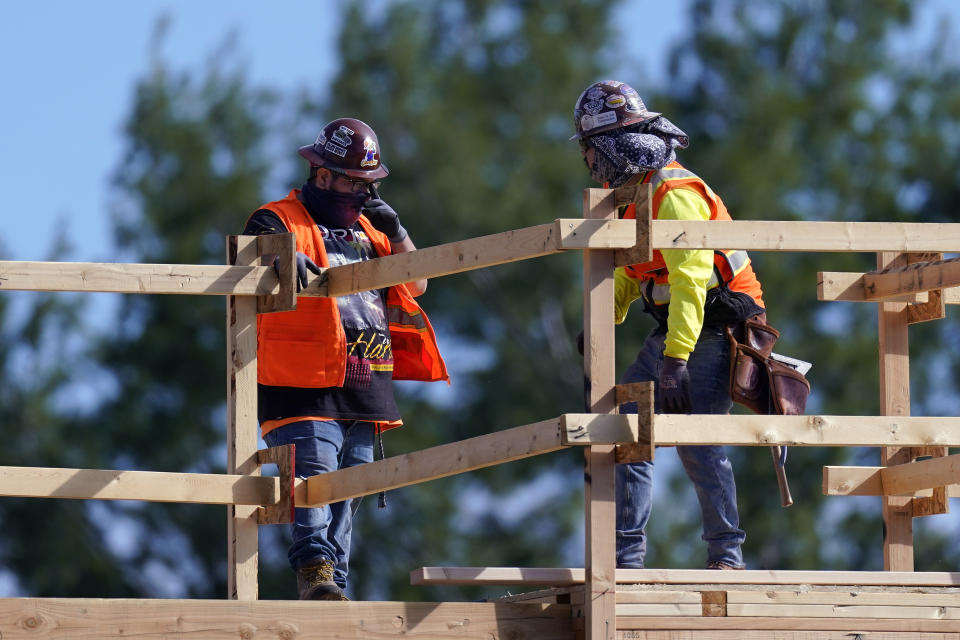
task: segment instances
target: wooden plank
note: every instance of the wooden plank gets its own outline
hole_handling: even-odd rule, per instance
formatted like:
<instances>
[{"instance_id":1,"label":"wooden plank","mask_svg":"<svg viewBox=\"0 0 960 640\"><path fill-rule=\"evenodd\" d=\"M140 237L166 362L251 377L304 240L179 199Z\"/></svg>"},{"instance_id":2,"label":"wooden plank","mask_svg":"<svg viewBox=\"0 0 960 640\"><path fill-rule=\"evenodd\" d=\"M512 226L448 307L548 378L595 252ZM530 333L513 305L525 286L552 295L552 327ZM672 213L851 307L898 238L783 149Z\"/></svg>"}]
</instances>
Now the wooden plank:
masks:
<instances>
[{"instance_id":1,"label":"wooden plank","mask_svg":"<svg viewBox=\"0 0 960 640\"><path fill-rule=\"evenodd\" d=\"M868 301L864 285L864 277L867 273L851 272L818 272L818 301ZM892 297L889 301L895 301L915 303L925 303L930 299L927 291L914 294L907 294L903 296ZM960 289L958 289L958 302L960 302Z\"/></svg>"},{"instance_id":2,"label":"wooden plank","mask_svg":"<svg viewBox=\"0 0 960 640\"><path fill-rule=\"evenodd\" d=\"M839 222L805 221L686 221L653 220L651 227L653 249L718 249L733 248L751 251L847 252L907 251L912 252L955 252L960 250L960 223Z\"/></svg>"},{"instance_id":3,"label":"wooden plank","mask_svg":"<svg viewBox=\"0 0 960 640\"><path fill-rule=\"evenodd\" d=\"M960 483L960 454L955 455L928 459L881 469L881 481L885 494L896 495L911 494L919 490Z\"/></svg>"},{"instance_id":4,"label":"wooden plank","mask_svg":"<svg viewBox=\"0 0 960 640\"><path fill-rule=\"evenodd\" d=\"M692 604L679 603L636 603L632 604L616 604L616 617L631 616L704 616L701 603Z\"/></svg>"},{"instance_id":5,"label":"wooden plank","mask_svg":"<svg viewBox=\"0 0 960 640\"><path fill-rule=\"evenodd\" d=\"M615 459L618 464L648 460L654 460L655 448L653 431L654 413L654 382L639 382L626 384L617 384L615 390L617 405L627 402L637 402L637 438L635 443L628 445L617 445L615 451Z\"/></svg>"},{"instance_id":6,"label":"wooden plank","mask_svg":"<svg viewBox=\"0 0 960 640\"><path fill-rule=\"evenodd\" d=\"M715 444L757 446L783 445L796 446L873 446L895 445L908 447L929 445L948 446L960 446L960 417L843 416L809 415L803 416L658 414L653 417L657 445L662 446Z\"/></svg>"},{"instance_id":7,"label":"wooden plank","mask_svg":"<svg viewBox=\"0 0 960 640\"><path fill-rule=\"evenodd\" d=\"M617 267L646 262L652 259L653 251L651 243L650 224L652 217L652 205L651 184L617 188L615 192L616 207L634 203L636 207L635 230L635 245L629 248L615 251L614 263Z\"/></svg>"},{"instance_id":8,"label":"wooden plank","mask_svg":"<svg viewBox=\"0 0 960 640\"><path fill-rule=\"evenodd\" d=\"M296 308L297 283L296 264L296 241L294 233L282 233L257 236L258 252L261 258L261 266L273 268L273 261L276 256L279 273L279 291L274 295L258 297L258 313L267 313L292 310Z\"/></svg>"},{"instance_id":9,"label":"wooden plank","mask_svg":"<svg viewBox=\"0 0 960 640\"><path fill-rule=\"evenodd\" d=\"M896 631L884 632L871 631L862 633L843 631L820 630L816 631L800 631L778 630L774 636L767 630L722 630L709 629L705 630L617 630L617 640L784 640L960 640L960 636L954 633L933 633Z\"/></svg>"},{"instance_id":10,"label":"wooden plank","mask_svg":"<svg viewBox=\"0 0 960 640\"><path fill-rule=\"evenodd\" d=\"M863 605L889 607L907 606L912 607L960 607L960 593L899 593L824 591L744 591L728 591L727 596L727 604L786 604L835 605Z\"/></svg>"},{"instance_id":11,"label":"wooden plank","mask_svg":"<svg viewBox=\"0 0 960 640\"><path fill-rule=\"evenodd\" d=\"M668 591L654 590L632 591L618 590L616 596L617 605L624 604L649 603L679 603L701 605L703 600L701 592L691 591Z\"/></svg>"},{"instance_id":12,"label":"wooden plank","mask_svg":"<svg viewBox=\"0 0 960 640\"><path fill-rule=\"evenodd\" d=\"M927 292L939 289L960 286L960 257L952 259L911 264L877 272L865 273L863 279L864 290L867 300L877 300L899 295Z\"/></svg>"},{"instance_id":13,"label":"wooden plank","mask_svg":"<svg viewBox=\"0 0 960 640\"><path fill-rule=\"evenodd\" d=\"M571 248L629 246L633 243L634 225L628 221L611 220L600 223L592 220L574 219L559 219L550 223L419 249L415 251L387 256L372 260L324 269L324 275L312 277L307 287L300 292L299 296L337 296L404 283L425 278L430 278L544 256L568 250L563 244L568 242Z\"/></svg>"},{"instance_id":14,"label":"wooden plank","mask_svg":"<svg viewBox=\"0 0 960 640\"><path fill-rule=\"evenodd\" d=\"M194 600L158 599L146 600L2 598L0 602L0 634L4 638L99 640L106 638L144 638L226 640L265 638L291 640L369 640L373 638L401 638L417 640L489 640L494 637L521 640L571 640L570 606L529 603L353 602L333 602Z\"/></svg>"},{"instance_id":15,"label":"wooden plank","mask_svg":"<svg viewBox=\"0 0 960 640\"><path fill-rule=\"evenodd\" d=\"M720 571L700 569L616 569L616 584L666 584L705 587L717 585L757 584L762 585L822 585L938 587L960 587L960 572L828 571L786 570L766 570ZM568 586L584 583L584 571L580 568L457 567L423 567L411 572L411 584L424 585L491 585Z\"/></svg>"},{"instance_id":16,"label":"wooden plank","mask_svg":"<svg viewBox=\"0 0 960 640\"><path fill-rule=\"evenodd\" d=\"M277 478L236 475L57 468L23 467L0 467L0 495L15 497L115 500L138 500L154 502L209 504L274 505L280 500L280 486Z\"/></svg>"},{"instance_id":17,"label":"wooden plank","mask_svg":"<svg viewBox=\"0 0 960 640\"><path fill-rule=\"evenodd\" d=\"M316 507L350 498L368 495L426 481L555 451L564 447L560 417L532 424L495 432L460 441L307 478L305 503L297 502L297 507Z\"/></svg>"},{"instance_id":18,"label":"wooden plank","mask_svg":"<svg viewBox=\"0 0 960 640\"><path fill-rule=\"evenodd\" d=\"M256 457L258 445L259 427L257 419L257 344L256 319L257 299L253 297L228 296L226 300L227 408L226 432L227 440L227 470L229 474L259 476L260 472ZM254 600L258 599L258 544L257 507L244 505L229 505L227 515L228 533L227 583L229 599ZM252 265L258 261L257 238L250 236L227 236L227 263L233 265Z\"/></svg>"},{"instance_id":19,"label":"wooden plank","mask_svg":"<svg viewBox=\"0 0 960 640\"><path fill-rule=\"evenodd\" d=\"M761 629L771 631L846 631L853 632L853 636L864 634L863 640L873 640L872 632L879 631L954 633L960 631L960 621L954 620L892 619L868 618L814 618L792 617L617 617L617 628L625 631L633 629L642 630L667 629L686 630L750 630ZM779 632L775 637L779 640L781 636ZM631 638L624 634L623 638Z\"/></svg>"},{"instance_id":20,"label":"wooden plank","mask_svg":"<svg viewBox=\"0 0 960 640\"><path fill-rule=\"evenodd\" d=\"M218 265L144 264L11 261L0 261L0 290L67 291L120 293L261 296L279 292L279 282L272 268L249 265L228 266Z\"/></svg>"},{"instance_id":21,"label":"wooden plank","mask_svg":"<svg viewBox=\"0 0 960 640\"><path fill-rule=\"evenodd\" d=\"M884 488L881 477L881 472L889 468L883 467L825 466L823 470L823 495L864 495L879 496L884 495ZM947 486L947 497L954 498L960 498L960 484L952 484ZM921 490L910 492L906 494L915 497L926 497L932 495L932 490Z\"/></svg>"},{"instance_id":22,"label":"wooden plank","mask_svg":"<svg viewBox=\"0 0 960 640\"><path fill-rule=\"evenodd\" d=\"M631 246L636 240L636 225L632 222L613 219L609 220L601 219L556 219L555 224L559 240L558 247L565 250L580 249L614 249Z\"/></svg>"},{"instance_id":23,"label":"wooden plank","mask_svg":"<svg viewBox=\"0 0 960 640\"><path fill-rule=\"evenodd\" d=\"M257 512L257 518L258 524L281 524L294 522L295 512L295 456L296 444L291 444L257 450L257 463L262 466L264 464L276 464L279 472L278 484L281 490L276 504L266 507L261 506Z\"/></svg>"},{"instance_id":24,"label":"wooden plank","mask_svg":"<svg viewBox=\"0 0 960 640\"><path fill-rule=\"evenodd\" d=\"M702 600L701 605L701 611L703 616L720 617L728 615L728 603L726 591L705 591L701 593Z\"/></svg>"},{"instance_id":25,"label":"wooden plank","mask_svg":"<svg viewBox=\"0 0 960 640\"><path fill-rule=\"evenodd\" d=\"M562 432L562 444L567 445L582 445L633 443L637 442L637 417L633 415L573 414L565 414L561 416Z\"/></svg>"},{"instance_id":26,"label":"wooden plank","mask_svg":"<svg viewBox=\"0 0 960 640\"><path fill-rule=\"evenodd\" d=\"M584 492L585 496L585 640L615 640L615 591L615 451L613 445L592 445L585 450ZM614 269L614 255L611 251L585 250L583 254L584 296L584 377L588 381L585 393L589 412L597 414L614 414L617 410L615 398L614 301L613 273ZM602 189L585 189L583 197L584 219L616 220L615 197L613 191Z\"/></svg>"},{"instance_id":27,"label":"wooden plank","mask_svg":"<svg viewBox=\"0 0 960 640\"><path fill-rule=\"evenodd\" d=\"M960 608L955 607L921 606L891 606L848 604L841 605L835 604L730 604L727 610L729 616L762 616L838 618L860 617L881 618L918 618L939 620L940 619L960 619Z\"/></svg>"},{"instance_id":28,"label":"wooden plank","mask_svg":"<svg viewBox=\"0 0 960 640\"><path fill-rule=\"evenodd\" d=\"M879 385L881 414L887 416L910 416L908 319L905 304L898 302L880 302L878 306ZM890 571L912 571L914 567L913 560L913 532L912 497L882 496L882 505L884 544L884 569ZM898 447L881 448L880 465L889 466L910 462L912 458L909 449ZM909 259L908 255L886 252L877 254L877 269L894 268L905 265Z\"/></svg>"}]
</instances>

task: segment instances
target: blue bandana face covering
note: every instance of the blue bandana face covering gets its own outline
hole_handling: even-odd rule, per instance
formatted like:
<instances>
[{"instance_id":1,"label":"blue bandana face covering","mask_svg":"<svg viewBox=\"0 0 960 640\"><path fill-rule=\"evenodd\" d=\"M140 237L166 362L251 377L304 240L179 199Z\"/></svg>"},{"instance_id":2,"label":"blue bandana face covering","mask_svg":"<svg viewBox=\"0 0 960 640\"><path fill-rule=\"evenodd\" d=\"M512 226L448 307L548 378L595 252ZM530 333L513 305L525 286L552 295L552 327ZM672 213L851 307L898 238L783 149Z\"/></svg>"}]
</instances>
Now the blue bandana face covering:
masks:
<instances>
[{"instance_id":1,"label":"blue bandana face covering","mask_svg":"<svg viewBox=\"0 0 960 640\"><path fill-rule=\"evenodd\" d=\"M600 184L608 183L613 188L621 186L635 174L647 171L660 169L676 159L676 148L687 148L689 141L685 133L664 117L660 116L646 123L640 131L631 131L627 129L616 130L588 137L583 143L596 151L593 164L590 168L592 178Z\"/></svg>"},{"instance_id":2,"label":"blue bandana face covering","mask_svg":"<svg viewBox=\"0 0 960 640\"><path fill-rule=\"evenodd\" d=\"M370 196L366 193L344 193L322 189L314 185L312 181L306 181L301 190L301 196L308 211L317 223L329 228L350 228L359 218L363 204Z\"/></svg>"}]
</instances>

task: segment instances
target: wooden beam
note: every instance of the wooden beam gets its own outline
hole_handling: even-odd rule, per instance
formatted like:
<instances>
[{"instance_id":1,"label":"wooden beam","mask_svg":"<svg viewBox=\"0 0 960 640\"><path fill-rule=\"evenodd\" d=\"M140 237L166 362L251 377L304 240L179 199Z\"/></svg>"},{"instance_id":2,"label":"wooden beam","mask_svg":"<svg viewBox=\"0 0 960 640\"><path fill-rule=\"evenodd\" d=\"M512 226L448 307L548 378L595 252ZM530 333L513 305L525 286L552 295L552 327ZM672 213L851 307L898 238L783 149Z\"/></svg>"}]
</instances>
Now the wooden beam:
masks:
<instances>
[{"instance_id":1,"label":"wooden beam","mask_svg":"<svg viewBox=\"0 0 960 640\"><path fill-rule=\"evenodd\" d=\"M253 476L261 475L257 460L259 428L257 417L257 332L256 328L257 298L232 296L226 298L226 351L227 413L226 426L227 448L227 471L231 474ZM228 547L227 572L228 599L256 600L258 596L258 536L257 507L245 505L228 505L227 510ZM249 266L258 262L257 238L252 236L227 236L227 264Z\"/></svg>"},{"instance_id":2,"label":"wooden beam","mask_svg":"<svg viewBox=\"0 0 960 640\"><path fill-rule=\"evenodd\" d=\"M652 184L642 184L628 187L620 187L615 190L615 199L617 207L631 204L635 204L635 234L636 244L632 247L615 251L614 263L617 267L646 262L652 259L653 251L651 243L650 224L652 217Z\"/></svg>"},{"instance_id":3,"label":"wooden beam","mask_svg":"<svg viewBox=\"0 0 960 640\"><path fill-rule=\"evenodd\" d=\"M373 638L402 638L408 640L439 640L443 639L484 640L507 638L518 640L570 640L572 636L570 605L528 603L434 602L310 602L265 600L249 602L220 600L49 598L2 598L0 602L0 634L3 638L28 637L37 640L53 640L67 637L77 640L101 640L105 638L146 638L224 640L263 638L307 640L369 640Z\"/></svg>"},{"instance_id":4,"label":"wooden beam","mask_svg":"<svg viewBox=\"0 0 960 640\"><path fill-rule=\"evenodd\" d=\"M896 495L911 494L920 490L960 483L960 454L935 458L882 468L881 479L885 494Z\"/></svg>"},{"instance_id":5,"label":"wooden beam","mask_svg":"<svg viewBox=\"0 0 960 640\"><path fill-rule=\"evenodd\" d=\"M865 273L863 279L864 290L867 300L879 300L901 295L932 291L938 289L960 286L960 259L953 259L907 265L877 272Z\"/></svg>"},{"instance_id":6,"label":"wooden beam","mask_svg":"<svg viewBox=\"0 0 960 640\"><path fill-rule=\"evenodd\" d=\"M864 302L869 301L873 302L877 300L868 300L864 282L865 273L853 272L818 272L818 286L817 293L819 301L859 301ZM926 292L918 293L892 297L889 301L894 301L914 303L925 303L930 298ZM960 289L958 289L958 302L960 302Z\"/></svg>"},{"instance_id":7,"label":"wooden beam","mask_svg":"<svg viewBox=\"0 0 960 640\"><path fill-rule=\"evenodd\" d=\"M305 482L307 491L306 502L297 507L314 507L392 489L559 450L564 447L561 417L532 424L494 432L468 439L307 478Z\"/></svg>"},{"instance_id":8,"label":"wooden beam","mask_svg":"<svg viewBox=\"0 0 960 640\"><path fill-rule=\"evenodd\" d=\"M616 445L615 458L618 464L650 460L654 460L655 448L653 431L654 415L654 383L650 381L615 385L616 401L618 405L628 402L637 402L637 438L635 443L628 445Z\"/></svg>"},{"instance_id":9,"label":"wooden beam","mask_svg":"<svg viewBox=\"0 0 960 640\"><path fill-rule=\"evenodd\" d=\"M800 591L732 590L727 592L727 604L794 604L811 605L830 604L843 607L850 605L882 606L891 608L902 607L960 607L960 593L897 593L854 591Z\"/></svg>"},{"instance_id":10,"label":"wooden beam","mask_svg":"<svg viewBox=\"0 0 960 640\"><path fill-rule=\"evenodd\" d=\"M860 634L864 640L875 638L873 632L884 631L937 633L955 633L960 631L960 620L881 619L877 618L815 618L766 616L762 617L732 616L726 617L652 617L617 617L617 629L628 633L634 629L641 630L672 629L689 631L704 630L736 630L742 633L747 630L766 630L769 637L782 638L780 631L850 631L846 636L854 640ZM775 636L769 634L770 631L779 631ZM684 639L691 637L685 634Z\"/></svg>"},{"instance_id":11,"label":"wooden beam","mask_svg":"<svg viewBox=\"0 0 960 640\"><path fill-rule=\"evenodd\" d=\"M700 415L658 414L653 417L657 446L718 444L744 446L788 445L793 446L879 446L892 445L913 447L930 445L949 446L960 446L960 417L840 416L817 415L795 416L751 415Z\"/></svg>"},{"instance_id":12,"label":"wooden beam","mask_svg":"<svg viewBox=\"0 0 960 640\"><path fill-rule=\"evenodd\" d=\"M562 441L564 445L585 445L631 443L638 442L637 415L595 414L565 414L561 416L562 426Z\"/></svg>"},{"instance_id":13,"label":"wooden beam","mask_svg":"<svg viewBox=\"0 0 960 640\"><path fill-rule=\"evenodd\" d=\"M569 250L590 248L605 249L632 246L635 242L635 225L632 221L608 220L558 219L550 223L419 249L414 251L326 269L321 276L314 276L299 296L337 296L404 283L420 279L438 277L558 253Z\"/></svg>"},{"instance_id":14,"label":"wooden beam","mask_svg":"<svg viewBox=\"0 0 960 640\"><path fill-rule=\"evenodd\" d=\"M696 586L698 590L718 590L715 585L808 585L861 586L960 587L960 572L828 571L784 570L767 570L719 571L700 569L616 569L616 584L667 584ZM568 586L584 583L584 571L580 568L456 567L423 567L411 572L411 585L497 585L512 586L527 585Z\"/></svg>"},{"instance_id":15,"label":"wooden beam","mask_svg":"<svg viewBox=\"0 0 960 640\"><path fill-rule=\"evenodd\" d=\"M909 350L907 305L899 302L880 302L878 306L878 333L879 397L882 416L910 416ZM890 571L912 571L914 567L912 497L882 496L882 505L884 544L884 569ZM888 446L880 450L880 465L891 466L910 462L912 458L910 450L901 446ZM877 266L879 270L895 268L906 265L909 261L909 255L881 251L877 256Z\"/></svg>"},{"instance_id":16,"label":"wooden beam","mask_svg":"<svg viewBox=\"0 0 960 640\"><path fill-rule=\"evenodd\" d=\"M242 296L264 296L279 293L279 282L273 268L250 265L227 266L217 265L143 264L57 262L0 261L0 290L66 291L147 294L231 295Z\"/></svg>"},{"instance_id":17,"label":"wooden beam","mask_svg":"<svg viewBox=\"0 0 960 640\"><path fill-rule=\"evenodd\" d=\"M740 220L717 223L713 221L678 221L654 220L651 225L652 245L654 249L722 249L733 247L751 251L844 252L908 251L913 252L954 252L960 245L960 223L837 222L777 221Z\"/></svg>"},{"instance_id":18,"label":"wooden beam","mask_svg":"<svg viewBox=\"0 0 960 640\"><path fill-rule=\"evenodd\" d=\"M206 504L274 505L280 502L280 486L277 478L239 475L54 468L26 467L0 467L0 495L14 497L120 500Z\"/></svg>"},{"instance_id":19,"label":"wooden beam","mask_svg":"<svg viewBox=\"0 0 960 640\"><path fill-rule=\"evenodd\" d=\"M294 522L295 512L295 444L289 444L257 450L257 461L258 465L269 464L275 464L278 468L279 474L278 483L281 490L275 505L261 506L257 512L257 518L258 524L282 524Z\"/></svg>"},{"instance_id":20,"label":"wooden beam","mask_svg":"<svg viewBox=\"0 0 960 640\"><path fill-rule=\"evenodd\" d=\"M585 640L615 640L616 603L615 598L615 450L613 445L593 445L585 450L584 492L585 496ZM583 256L584 295L583 302L585 401L589 412L597 414L615 414L617 410L615 397L614 298L614 255L611 251L585 250ZM614 192L604 189L585 189L583 196L584 219L617 221L616 200ZM636 226L633 222L630 232L635 234ZM630 244L635 244L635 235Z\"/></svg>"},{"instance_id":21,"label":"wooden beam","mask_svg":"<svg viewBox=\"0 0 960 640\"><path fill-rule=\"evenodd\" d=\"M760 629L746 630L742 629L734 630L703 629L695 630L684 629L680 630L662 629L631 629L618 631L618 640L770 640L774 638L778 640L857 640L858 634L861 640L957 640L956 634L940 633L928 633L889 631L876 631L868 632L823 630L805 631L777 630L775 634L768 630Z\"/></svg>"},{"instance_id":22,"label":"wooden beam","mask_svg":"<svg viewBox=\"0 0 960 640\"><path fill-rule=\"evenodd\" d=\"M823 495L865 495L878 496L885 495L881 472L889 467L831 466L824 466L823 471ZM951 498L960 498L960 484L947 484L947 495ZM922 489L912 492L906 492L902 495L909 495L913 497L929 497L932 493L930 489Z\"/></svg>"},{"instance_id":23,"label":"wooden beam","mask_svg":"<svg viewBox=\"0 0 960 640\"><path fill-rule=\"evenodd\" d=\"M275 295L258 297L257 313L267 313L292 310L296 308L296 277L296 242L294 233L257 235L257 243L261 266L272 268L276 257L278 271L279 289Z\"/></svg>"}]
</instances>

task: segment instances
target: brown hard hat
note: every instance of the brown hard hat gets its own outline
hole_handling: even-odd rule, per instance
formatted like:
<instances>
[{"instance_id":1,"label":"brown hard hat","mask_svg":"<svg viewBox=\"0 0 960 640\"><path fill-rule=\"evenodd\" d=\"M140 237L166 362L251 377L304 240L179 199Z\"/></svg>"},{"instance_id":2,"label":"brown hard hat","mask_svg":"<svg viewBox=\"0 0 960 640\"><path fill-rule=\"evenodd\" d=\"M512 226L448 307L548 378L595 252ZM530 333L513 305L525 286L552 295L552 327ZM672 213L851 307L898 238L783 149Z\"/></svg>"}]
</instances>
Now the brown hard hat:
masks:
<instances>
[{"instance_id":1,"label":"brown hard hat","mask_svg":"<svg viewBox=\"0 0 960 640\"><path fill-rule=\"evenodd\" d=\"M579 139L626 126L651 120L661 115L660 113L648 111L636 90L629 85L617 81L607 80L592 84L582 93L576 102L574 116L576 133L569 140Z\"/></svg>"},{"instance_id":2,"label":"brown hard hat","mask_svg":"<svg viewBox=\"0 0 960 640\"><path fill-rule=\"evenodd\" d=\"M299 154L308 160L312 166L324 167L349 176L361 178L379 179L387 176L389 171L381 162L379 145L376 134L370 126L360 120L352 118L338 118L327 124L312 145L303 146L299 150Z\"/></svg>"}]
</instances>

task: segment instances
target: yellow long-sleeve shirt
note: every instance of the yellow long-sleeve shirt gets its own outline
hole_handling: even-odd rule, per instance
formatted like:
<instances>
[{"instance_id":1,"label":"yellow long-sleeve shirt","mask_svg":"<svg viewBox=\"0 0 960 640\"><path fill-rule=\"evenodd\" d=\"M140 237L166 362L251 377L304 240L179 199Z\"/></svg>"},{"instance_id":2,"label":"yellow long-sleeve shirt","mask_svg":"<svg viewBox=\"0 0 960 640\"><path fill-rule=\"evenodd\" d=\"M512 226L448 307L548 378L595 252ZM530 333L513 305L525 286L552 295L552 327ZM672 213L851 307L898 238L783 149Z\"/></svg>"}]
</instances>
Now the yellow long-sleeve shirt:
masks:
<instances>
[{"instance_id":1,"label":"yellow long-sleeve shirt","mask_svg":"<svg viewBox=\"0 0 960 640\"><path fill-rule=\"evenodd\" d=\"M694 250L673 249L661 251L668 270L668 281L670 288L670 297L664 354L686 360L696 345L704 320L704 306L708 283L713 271L713 250ZM661 201L657 214L658 220L710 220L710 210L706 201L698 194L692 190L680 188L669 191ZM615 321L618 325L625 320L630 304L640 298L644 282L628 276L622 267L615 270Z\"/></svg>"}]
</instances>

